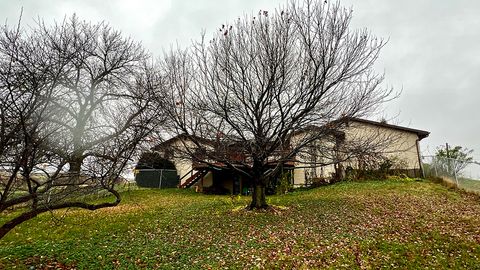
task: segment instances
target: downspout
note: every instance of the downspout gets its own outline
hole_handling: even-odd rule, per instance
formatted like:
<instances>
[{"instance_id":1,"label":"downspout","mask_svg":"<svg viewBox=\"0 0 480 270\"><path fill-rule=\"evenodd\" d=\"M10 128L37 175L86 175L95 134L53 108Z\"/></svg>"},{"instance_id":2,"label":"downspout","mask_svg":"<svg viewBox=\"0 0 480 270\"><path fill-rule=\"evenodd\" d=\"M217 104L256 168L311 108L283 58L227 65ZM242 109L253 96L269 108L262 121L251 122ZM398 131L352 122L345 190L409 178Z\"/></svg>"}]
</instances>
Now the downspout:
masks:
<instances>
[{"instance_id":1,"label":"downspout","mask_svg":"<svg viewBox=\"0 0 480 270\"><path fill-rule=\"evenodd\" d=\"M416 144L417 154L419 165L421 176L421 178L425 178L424 168L423 167L420 154L420 150L419 143L420 139L418 137L416 140Z\"/></svg>"}]
</instances>

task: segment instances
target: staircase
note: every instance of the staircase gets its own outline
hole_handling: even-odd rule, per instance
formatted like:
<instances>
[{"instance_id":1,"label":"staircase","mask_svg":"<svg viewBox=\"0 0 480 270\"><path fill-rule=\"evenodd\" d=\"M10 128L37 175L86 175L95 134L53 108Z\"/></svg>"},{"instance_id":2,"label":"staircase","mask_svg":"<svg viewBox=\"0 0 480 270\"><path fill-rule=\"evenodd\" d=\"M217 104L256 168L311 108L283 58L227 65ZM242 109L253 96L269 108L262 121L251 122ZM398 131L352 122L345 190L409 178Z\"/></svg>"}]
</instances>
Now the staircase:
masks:
<instances>
[{"instance_id":1,"label":"staircase","mask_svg":"<svg viewBox=\"0 0 480 270\"><path fill-rule=\"evenodd\" d=\"M208 170L199 170L188 178L184 183L179 185L179 188L188 188L195 184L196 183L205 176L208 172Z\"/></svg>"}]
</instances>

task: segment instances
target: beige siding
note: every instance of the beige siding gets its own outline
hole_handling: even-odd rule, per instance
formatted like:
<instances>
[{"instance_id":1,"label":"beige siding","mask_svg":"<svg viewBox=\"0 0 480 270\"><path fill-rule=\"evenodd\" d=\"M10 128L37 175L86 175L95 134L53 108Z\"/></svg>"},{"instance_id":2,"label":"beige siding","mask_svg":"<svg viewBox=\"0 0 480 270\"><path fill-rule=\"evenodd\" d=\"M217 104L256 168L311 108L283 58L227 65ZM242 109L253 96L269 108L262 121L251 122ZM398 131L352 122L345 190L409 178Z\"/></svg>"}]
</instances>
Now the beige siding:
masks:
<instances>
[{"instance_id":1,"label":"beige siding","mask_svg":"<svg viewBox=\"0 0 480 270\"><path fill-rule=\"evenodd\" d=\"M394 161L394 166L397 166L397 169L419 169L420 167L418 158L417 141L419 136L415 133L389 128L374 125L365 123L353 122L345 131L345 139L347 143L353 141L367 141L372 144L379 146L378 151L382 152L382 155Z\"/></svg>"},{"instance_id":2,"label":"beige siding","mask_svg":"<svg viewBox=\"0 0 480 270\"><path fill-rule=\"evenodd\" d=\"M177 170L177 174L181 177L183 176L192 170L192 164L191 160L181 159L179 158L175 158L171 161L174 163ZM182 179L181 184L182 184L185 182L188 177L186 177Z\"/></svg>"},{"instance_id":3,"label":"beige siding","mask_svg":"<svg viewBox=\"0 0 480 270\"><path fill-rule=\"evenodd\" d=\"M203 182L203 187L211 187L213 184L213 176L212 172L210 172L204 177Z\"/></svg>"},{"instance_id":4,"label":"beige siding","mask_svg":"<svg viewBox=\"0 0 480 270\"><path fill-rule=\"evenodd\" d=\"M173 153L174 157L169 159L174 163L177 173L178 174L180 178L181 177L192 171L193 162L192 164L192 160L184 157L178 156L178 153ZM191 142L186 142L185 144L178 140L172 144L172 148L175 149L184 149L187 147L194 147L194 144ZM182 184L189 178L187 177L186 177L182 179L181 184ZM165 155L164 151L159 151L160 154ZM193 173L195 173L195 171L191 172Z\"/></svg>"},{"instance_id":5,"label":"beige siding","mask_svg":"<svg viewBox=\"0 0 480 270\"><path fill-rule=\"evenodd\" d=\"M393 161L395 169L403 169L407 170L416 169L420 169L418 157L417 140L419 139L416 133L359 122L353 122L344 130L345 134L345 147L351 146L357 144L375 147L375 152L381 152L381 155ZM296 156L294 175L294 185L304 185L310 178L330 178L335 171L334 165L320 166L312 168L312 160L316 160L313 155L319 155L311 148ZM296 145L304 139L305 133L301 133L296 135L292 140L292 145ZM343 163L343 167L351 166L356 168L358 163L355 158ZM334 146L332 142L316 142L332 149ZM318 162L328 163L333 162L333 157L328 160L324 157ZM327 156L334 157L331 154Z\"/></svg>"},{"instance_id":6,"label":"beige siding","mask_svg":"<svg viewBox=\"0 0 480 270\"><path fill-rule=\"evenodd\" d=\"M321 153L327 148L332 150L333 152L334 144L326 140L323 140L316 142L317 147L314 145L310 147L307 147L300 153L295 157L295 167L294 171L293 180L295 186L301 186L307 184L308 179L317 178L330 178L333 172L335 172L333 165L320 166L320 164L327 164L332 162L332 159L326 157L325 158L325 153ZM309 135L305 133L300 133L292 138L292 146L299 145L297 144L306 139L304 137ZM328 153L326 156L329 156L333 153Z\"/></svg>"},{"instance_id":7,"label":"beige siding","mask_svg":"<svg viewBox=\"0 0 480 270\"><path fill-rule=\"evenodd\" d=\"M194 186L199 188L199 189L203 191L203 188L210 187L213 185L213 176L212 172L208 172L201 180L194 185Z\"/></svg>"},{"instance_id":8,"label":"beige siding","mask_svg":"<svg viewBox=\"0 0 480 270\"><path fill-rule=\"evenodd\" d=\"M305 173L305 169L303 168L295 168L294 171L293 178L293 182L294 186L301 186L306 184ZM299 166L296 164L300 164L301 163L296 163L295 167Z\"/></svg>"}]
</instances>

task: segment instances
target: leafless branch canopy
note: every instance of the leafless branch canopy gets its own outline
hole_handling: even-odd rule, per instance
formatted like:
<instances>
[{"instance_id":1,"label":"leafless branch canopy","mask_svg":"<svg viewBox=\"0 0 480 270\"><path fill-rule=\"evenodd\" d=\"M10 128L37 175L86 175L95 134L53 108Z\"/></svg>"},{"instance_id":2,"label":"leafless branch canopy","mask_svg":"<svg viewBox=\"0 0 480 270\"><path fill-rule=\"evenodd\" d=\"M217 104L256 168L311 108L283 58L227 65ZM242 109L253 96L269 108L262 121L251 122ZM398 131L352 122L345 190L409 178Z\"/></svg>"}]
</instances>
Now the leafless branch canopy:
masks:
<instances>
[{"instance_id":1,"label":"leafless branch canopy","mask_svg":"<svg viewBox=\"0 0 480 270\"><path fill-rule=\"evenodd\" d=\"M135 154L137 147L160 121L158 111L151 102L153 95L159 96L158 86L161 82L150 68L149 56L138 43L124 37L104 23L92 24L82 21L74 16L52 26L40 22L28 32L19 25L15 28L5 26L1 28L0 45L0 213L6 213L12 207L23 206L24 212L0 225L0 238L18 224L43 212L68 207L79 207L92 210L117 205L120 201L120 195L114 188L126 166ZM99 192L109 193L115 197L113 202L93 204L90 196Z\"/></svg>"},{"instance_id":2,"label":"leafless branch canopy","mask_svg":"<svg viewBox=\"0 0 480 270\"><path fill-rule=\"evenodd\" d=\"M173 51L166 56L163 65L169 91L167 110L171 121L172 133L185 134L208 158L228 165L255 179L262 183L285 162L293 157L313 141L322 140L332 140L334 134L344 128L344 122L338 119L365 116L375 111L379 105L391 98L391 90L380 87L383 77L373 71L373 65L386 42L373 36L366 30L351 30L349 26L353 13L339 5L308 1L292 1L288 6L271 13L262 10L256 16L247 16L228 25L222 25L212 39L207 39L205 35L189 49ZM233 147L247 157L243 160L226 155L219 149ZM271 156L277 157L277 168L266 169ZM204 144L195 138L208 138L214 144Z\"/></svg>"}]
</instances>

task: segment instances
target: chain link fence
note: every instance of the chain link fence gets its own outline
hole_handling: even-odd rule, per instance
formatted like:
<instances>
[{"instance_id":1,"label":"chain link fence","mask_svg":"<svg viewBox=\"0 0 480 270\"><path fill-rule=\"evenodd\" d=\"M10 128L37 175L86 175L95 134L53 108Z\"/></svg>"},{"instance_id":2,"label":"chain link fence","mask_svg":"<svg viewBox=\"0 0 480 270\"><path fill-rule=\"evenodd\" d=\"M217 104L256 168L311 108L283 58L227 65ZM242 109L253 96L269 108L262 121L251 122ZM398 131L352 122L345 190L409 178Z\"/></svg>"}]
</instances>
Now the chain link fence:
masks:
<instances>
[{"instance_id":1,"label":"chain link fence","mask_svg":"<svg viewBox=\"0 0 480 270\"><path fill-rule=\"evenodd\" d=\"M427 177L436 177L441 178L445 181L454 184L459 188L469 191L480 193L480 163L472 161L464 161L450 158L433 156L423 156L422 159L424 174Z\"/></svg>"},{"instance_id":2,"label":"chain link fence","mask_svg":"<svg viewBox=\"0 0 480 270\"><path fill-rule=\"evenodd\" d=\"M179 184L179 177L176 170L162 169L140 169L136 170L135 177L135 181L139 187L156 188L176 188Z\"/></svg>"}]
</instances>

